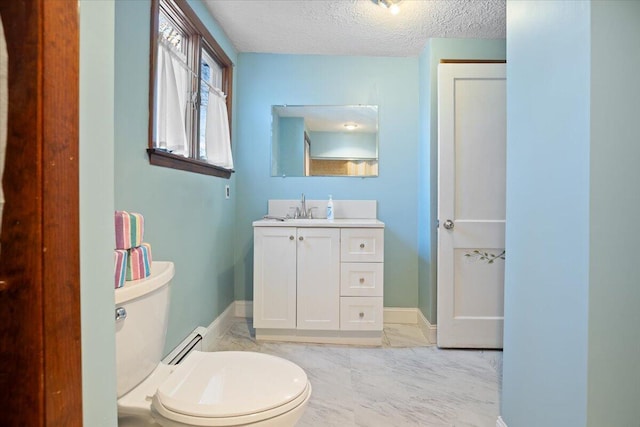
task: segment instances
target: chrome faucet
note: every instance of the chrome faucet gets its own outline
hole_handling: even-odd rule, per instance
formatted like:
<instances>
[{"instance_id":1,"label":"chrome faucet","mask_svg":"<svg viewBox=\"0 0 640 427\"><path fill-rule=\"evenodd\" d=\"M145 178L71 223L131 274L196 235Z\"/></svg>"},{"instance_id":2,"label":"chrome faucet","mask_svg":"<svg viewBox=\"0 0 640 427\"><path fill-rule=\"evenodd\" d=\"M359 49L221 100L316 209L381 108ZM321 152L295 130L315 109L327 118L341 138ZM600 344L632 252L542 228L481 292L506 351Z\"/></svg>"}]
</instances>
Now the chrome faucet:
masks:
<instances>
[{"instance_id":1,"label":"chrome faucet","mask_svg":"<svg viewBox=\"0 0 640 427\"><path fill-rule=\"evenodd\" d=\"M306 201L304 193L302 193L301 198L300 214L299 215L300 218L307 218L308 215L306 207Z\"/></svg>"},{"instance_id":2,"label":"chrome faucet","mask_svg":"<svg viewBox=\"0 0 640 427\"><path fill-rule=\"evenodd\" d=\"M293 218L296 219L300 218L303 219L312 219L313 217L312 210L317 208L315 206L307 209L306 202L306 198L303 192L301 196L300 206L292 207L290 209L294 210ZM289 214L285 217L290 218Z\"/></svg>"}]
</instances>

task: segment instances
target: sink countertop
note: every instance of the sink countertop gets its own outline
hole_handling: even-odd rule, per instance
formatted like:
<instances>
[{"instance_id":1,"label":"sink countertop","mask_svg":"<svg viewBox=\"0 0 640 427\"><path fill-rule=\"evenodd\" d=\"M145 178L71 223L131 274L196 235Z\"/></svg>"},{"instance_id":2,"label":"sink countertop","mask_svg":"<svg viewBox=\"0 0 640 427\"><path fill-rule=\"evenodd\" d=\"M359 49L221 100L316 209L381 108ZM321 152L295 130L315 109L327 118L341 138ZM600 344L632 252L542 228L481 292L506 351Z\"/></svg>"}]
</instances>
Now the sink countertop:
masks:
<instances>
[{"instance_id":1,"label":"sink countertop","mask_svg":"<svg viewBox=\"0 0 640 427\"><path fill-rule=\"evenodd\" d=\"M384 223L376 219L336 219L332 221L325 219L286 219L283 221L272 219L263 219L252 222L253 227L308 227L339 228L384 228Z\"/></svg>"}]
</instances>

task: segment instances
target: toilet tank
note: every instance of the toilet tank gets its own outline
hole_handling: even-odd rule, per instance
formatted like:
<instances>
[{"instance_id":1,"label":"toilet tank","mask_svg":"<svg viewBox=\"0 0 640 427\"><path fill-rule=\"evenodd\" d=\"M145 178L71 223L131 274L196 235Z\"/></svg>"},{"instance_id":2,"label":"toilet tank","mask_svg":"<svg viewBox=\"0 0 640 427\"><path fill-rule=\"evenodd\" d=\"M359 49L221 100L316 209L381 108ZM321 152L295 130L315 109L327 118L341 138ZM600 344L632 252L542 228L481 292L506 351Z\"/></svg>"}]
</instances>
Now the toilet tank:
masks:
<instances>
[{"instance_id":1,"label":"toilet tank","mask_svg":"<svg viewBox=\"0 0 640 427\"><path fill-rule=\"evenodd\" d=\"M116 321L116 348L117 394L118 399L141 382L153 371L160 361L163 355L167 328L169 301L169 285L174 275L174 266L172 262L153 262L151 268L151 275L144 279L133 281L126 281L124 286L115 290L115 303L116 313L122 309L126 310L126 317Z\"/></svg>"}]
</instances>

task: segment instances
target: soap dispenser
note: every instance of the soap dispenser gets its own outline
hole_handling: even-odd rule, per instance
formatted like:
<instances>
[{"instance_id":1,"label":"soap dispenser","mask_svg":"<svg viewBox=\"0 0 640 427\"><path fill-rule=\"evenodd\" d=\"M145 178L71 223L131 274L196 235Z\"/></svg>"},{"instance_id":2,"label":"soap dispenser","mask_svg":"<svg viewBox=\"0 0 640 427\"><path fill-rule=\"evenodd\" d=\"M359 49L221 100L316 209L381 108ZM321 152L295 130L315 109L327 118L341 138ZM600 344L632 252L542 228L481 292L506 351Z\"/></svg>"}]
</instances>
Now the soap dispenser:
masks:
<instances>
[{"instance_id":1,"label":"soap dispenser","mask_svg":"<svg viewBox=\"0 0 640 427\"><path fill-rule=\"evenodd\" d=\"M334 220L334 215L333 204L332 195L329 195L329 199L327 203L327 210L326 214L327 220L332 221Z\"/></svg>"}]
</instances>

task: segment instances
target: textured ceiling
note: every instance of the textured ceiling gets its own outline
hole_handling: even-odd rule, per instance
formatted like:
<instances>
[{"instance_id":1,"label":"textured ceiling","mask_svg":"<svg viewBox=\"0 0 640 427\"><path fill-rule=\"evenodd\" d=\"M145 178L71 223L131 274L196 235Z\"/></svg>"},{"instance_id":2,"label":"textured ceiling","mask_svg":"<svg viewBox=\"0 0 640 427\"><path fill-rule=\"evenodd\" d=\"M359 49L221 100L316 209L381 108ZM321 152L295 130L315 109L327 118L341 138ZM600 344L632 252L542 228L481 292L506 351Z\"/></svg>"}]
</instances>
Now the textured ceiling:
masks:
<instances>
[{"instance_id":1,"label":"textured ceiling","mask_svg":"<svg viewBox=\"0 0 640 427\"><path fill-rule=\"evenodd\" d=\"M506 38L506 0L404 0L399 3L400 12L397 16L368 0L203 0L205 4L239 52L384 56L416 56L421 52L429 38Z\"/></svg>"}]
</instances>

